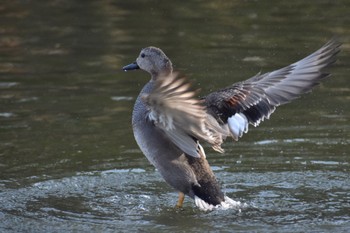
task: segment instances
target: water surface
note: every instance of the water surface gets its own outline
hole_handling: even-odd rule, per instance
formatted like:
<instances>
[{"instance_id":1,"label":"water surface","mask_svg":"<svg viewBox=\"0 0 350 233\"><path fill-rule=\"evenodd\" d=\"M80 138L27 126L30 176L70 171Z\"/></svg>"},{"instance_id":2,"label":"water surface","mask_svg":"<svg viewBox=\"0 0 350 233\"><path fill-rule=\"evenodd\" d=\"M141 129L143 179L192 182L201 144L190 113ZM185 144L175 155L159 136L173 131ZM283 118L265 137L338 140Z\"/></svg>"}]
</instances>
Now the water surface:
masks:
<instances>
[{"instance_id":1,"label":"water surface","mask_svg":"<svg viewBox=\"0 0 350 233\"><path fill-rule=\"evenodd\" d=\"M304 1L212 1L208 3L193 1L186 2L132 1L62 1L45 2L29 1L9 1L0 4L0 147L0 232L104 232L149 231L156 232L173 231L262 232L346 232L350 227L350 203L349 110L350 90L348 76L349 71L350 3L346 1L308 3ZM334 35L338 35L344 44L337 63L330 69L333 76L313 92L285 106L280 106L270 119L256 128L251 126L249 132L238 142L227 141L224 147L227 153L220 155L206 147L207 156L227 196L250 205L240 212L232 210L204 212L197 209L188 197L182 210L174 209L178 194L168 186L140 152L133 138L130 122L133 103L138 93L149 77L142 71L123 73L120 68L136 59L141 48L152 45L162 48L172 60L176 69L186 74L203 95L217 89L248 78L261 71L267 72L291 63L313 52Z\"/></svg>"}]
</instances>

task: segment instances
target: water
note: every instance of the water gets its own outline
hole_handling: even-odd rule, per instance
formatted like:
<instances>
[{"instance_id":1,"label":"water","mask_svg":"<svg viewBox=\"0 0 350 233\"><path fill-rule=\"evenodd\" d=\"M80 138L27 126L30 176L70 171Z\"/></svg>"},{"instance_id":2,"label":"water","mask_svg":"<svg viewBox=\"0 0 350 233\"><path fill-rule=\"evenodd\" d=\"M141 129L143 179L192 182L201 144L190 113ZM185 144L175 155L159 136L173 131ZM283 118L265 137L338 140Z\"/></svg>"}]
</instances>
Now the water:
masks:
<instances>
[{"instance_id":1,"label":"water","mask_svg":"<svg viewBox=\"0 0 350 233\"><path fill-rule=\"evenodd\" d=\"M29 1L7 1L0 4L0 214L0 232L106 232L147 231L158 232L171 231L262 232L346 232L350 229L349 112L350 88L348 82L350 4L346 1L309 3L302 1L252 1L170 2L144 1L136 3L125 1L104 1L88 2L62 0L45 2ZM249 206L240 212L233 210L205 212L198 210L189 198L185 199L184 209L175 209L177 194L162 179L154 168L147 162L134 141L130 125L132 107L136 96L149 77L141 71L124 73L119 68L133 61L141 48L151 45L161 47L173 61L177 69L186 74L204 94L254 75L260 71L267 72L291 63L317 49L334 35L338 35L345 43L336 65L331 68L333 76L313 92L285 106L279 107L269 120L250 130L239 142L228 141L224 146L226 153L220 156L207 147L207 157L228 196Z\"/></svg>"}]
</instances>

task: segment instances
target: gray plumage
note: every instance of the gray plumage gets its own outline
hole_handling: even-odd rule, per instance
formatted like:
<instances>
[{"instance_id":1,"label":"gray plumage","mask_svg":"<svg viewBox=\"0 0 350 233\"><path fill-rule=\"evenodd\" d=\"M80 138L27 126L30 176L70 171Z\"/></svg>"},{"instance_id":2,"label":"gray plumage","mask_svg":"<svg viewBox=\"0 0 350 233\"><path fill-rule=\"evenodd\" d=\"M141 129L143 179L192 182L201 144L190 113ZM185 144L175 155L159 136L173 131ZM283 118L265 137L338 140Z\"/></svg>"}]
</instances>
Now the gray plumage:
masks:
<instances>
[{"instance_id":1,"label":"gray plumage","mask_svg":"<svg viewBox=\"0 0 350 233\"><path fill-rule=\"evenodd\" d=\"M331 40L318 50L305 58L284 68L269 73L259 74L247 80L209 94L201 99L196 98L196 92L192 90L186 79L173 72L172 64L169 58L159 48L149 47L142 50L136 62L124 67L123 70L128 70L141 68L151 74L151 80L145 85L137 99L133 111L132 122L135 138L142 151L151 163L155 166L166 181L177 190L195 199L197 205L204 209L209 209L228 200L224 195L206 159L205 153L199 141L208 142L216 151L223 152L221 145L226 138L230 136L236 140L248 131L248 123L257 126L263 120L268 118L275 110L277 106L287 103L305 93L309 91L323 79L329 76L323 69L335 62L341 44L335 40Z\"/></svg>"}]
</instances>

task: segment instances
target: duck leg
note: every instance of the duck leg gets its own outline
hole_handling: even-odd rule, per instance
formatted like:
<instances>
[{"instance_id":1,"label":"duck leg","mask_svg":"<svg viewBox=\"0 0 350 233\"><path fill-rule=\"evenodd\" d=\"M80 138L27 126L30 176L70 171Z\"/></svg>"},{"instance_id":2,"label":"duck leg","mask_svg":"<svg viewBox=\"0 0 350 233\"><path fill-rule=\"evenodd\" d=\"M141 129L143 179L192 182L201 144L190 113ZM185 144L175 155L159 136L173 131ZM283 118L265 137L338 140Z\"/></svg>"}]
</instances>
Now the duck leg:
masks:
<instances>
[{"instance_id":1,"label":"duck leg","mask_svg":"<svg viewBox=\"0 0 350 233\"><path fill-rule=\"evenodd\" d=\"M183 204L185 196L184 193L180 192L179 191L178 203L177 201L176 208L181 208Z\"/></svg>"}]
</instances>

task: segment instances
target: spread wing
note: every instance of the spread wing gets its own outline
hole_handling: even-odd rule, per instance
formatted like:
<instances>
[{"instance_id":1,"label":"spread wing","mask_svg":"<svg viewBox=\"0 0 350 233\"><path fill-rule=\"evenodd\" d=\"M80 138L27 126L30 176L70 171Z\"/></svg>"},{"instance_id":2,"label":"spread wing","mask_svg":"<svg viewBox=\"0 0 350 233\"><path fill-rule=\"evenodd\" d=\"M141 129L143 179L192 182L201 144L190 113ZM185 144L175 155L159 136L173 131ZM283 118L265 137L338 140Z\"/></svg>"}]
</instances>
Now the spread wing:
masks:
<instances>
[{"instance_id":1,"label":"spread wing","mask_svg":"<svg viewBox=\"0 0 350 233\"><path fill-rule=\"evenodd\" d=\"M248 124L258 126L261 121L268 118L275 110L277 106L287 103L297 98L302 94L309 92L315 86L331 74L324 72L324 69L336 61L336 56L340 50L340 43L335 40L331 40L318 50L305 58L288 66L278 70L263 74L259 74L245 81L234 84L231 86L209 94L204 99L208 114L212 116L222 125L227 126L230 134L236 140L243 135L243 133L248 131Z\"/></svg>"},{"instance_id":2,"label":"spread wing","mask_svg":"<svg viewBox=\"0 0 350 233\"><path fill-rule=\"evenodd\" d=\"M248 131L248 124L258 126L261 121L268 119L278 106L289 102L308 92L322 80L330 75L323 70L335 61L340 45L337 41L331 40L318 50L305 58L284 68L269 73L259 74L247 80L209 94L200 100L195 98L196 92L191 90L189 85L184 78L179 77L175 74L170 74L156 79L153 90L142 97L149 110L148 118L178 147L187 154L195 157L206 156L198 140L207 141L216 151L223 152L221 145L226 136L231 136L236 140Z\"/></svg>"},{"instance_id":3,"label":"spread wing","mask_svg":"<svg viewBox=\"0 0 350 233\"><path fill-rule=\"evenodd\" d=\"M154 122L155 126L162 130L169 139L186 154L196 157L205 156L204 152L198 141L198 139L208 142L218 151L222 152L221 145L225 132L214 118L206 113L206 109L202 101L194 97L197 92L190 90L190 84L183 78L178 77L176 74L169 74L169 75L157 78L154 82L155 87L150 93L143 96L143 100L149 109L148 118Z\"/></svg>"}]
</instances>

